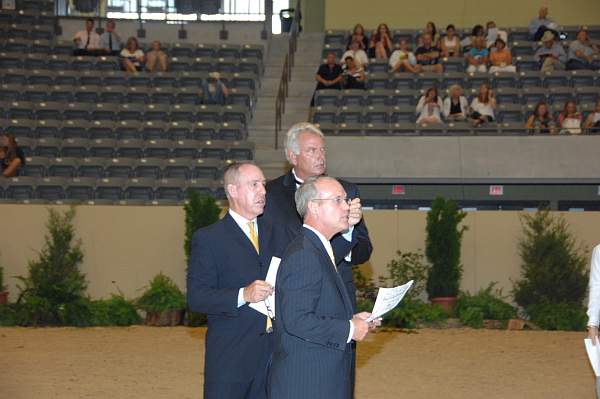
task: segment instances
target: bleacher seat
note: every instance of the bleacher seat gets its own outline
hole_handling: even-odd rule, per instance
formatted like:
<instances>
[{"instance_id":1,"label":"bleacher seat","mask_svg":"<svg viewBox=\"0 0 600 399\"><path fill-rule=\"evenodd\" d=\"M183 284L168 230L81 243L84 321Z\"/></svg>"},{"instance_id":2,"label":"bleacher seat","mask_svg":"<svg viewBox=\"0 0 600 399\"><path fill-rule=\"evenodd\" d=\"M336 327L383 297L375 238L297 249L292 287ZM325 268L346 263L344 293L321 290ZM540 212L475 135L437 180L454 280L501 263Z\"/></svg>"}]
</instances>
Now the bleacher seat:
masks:
<instances>
[{"instance_id":1,"label":"bleacher seat","mask_svg":"<svg viewBox=\"0 0 600 399\"><path fill-rule=\"evenodd\" d=\"M65 191L67 198L74 200L83 202L90 201L94 199L94 191L96 182L96 178L92 177L73 177L75 178L65 180Z\"/></svg>"},{"instance_id":2,"label":"bleacher seat","mask_svg":"<svg viewBox=\"0 0 600 399\"><path fill-rule=\"evenodd\" d=\"M112 178L116 177L121 178L129 178L133 176L135 167L137 160L133 158L112 158L106 163L105 168L105 175Z\"/></svg>"},{"instance_id":3,"label":"bleacher seat","mask_svg":"<svg viewBox=\"0 0 600 399\"><path fill-rule=\"evenodd\" d=\"M134 175L137 177L147 177L156 179L160 178L164 164L165 164L165 159L159 158L141 158L136 162L135 166Z\"/></svg>"},{"instance_id":4,"label":"bleacher seat","mask_svg":"<svg viewBox=\"0 0 600 399\"><path fill-rule=\"evenodd\" d=\"M77 174L79 163L79 158L62 157L58 158L50 159L47 168L47 176L55 176L72 178L77 176Z\"/></svg>"},{"instance_id":5,"label":"bleacher seat","mask_svg":"<svg viewBox=\"0 0 600 399\"><path fill-rule=\"evenodd\" d=\"M65 199L65 184L67 180L65 177L55 176L51 176L47 177L39 178L36 183L35 194L35 198L47 201L59 201Z\"/></svg>"}]
</instances>

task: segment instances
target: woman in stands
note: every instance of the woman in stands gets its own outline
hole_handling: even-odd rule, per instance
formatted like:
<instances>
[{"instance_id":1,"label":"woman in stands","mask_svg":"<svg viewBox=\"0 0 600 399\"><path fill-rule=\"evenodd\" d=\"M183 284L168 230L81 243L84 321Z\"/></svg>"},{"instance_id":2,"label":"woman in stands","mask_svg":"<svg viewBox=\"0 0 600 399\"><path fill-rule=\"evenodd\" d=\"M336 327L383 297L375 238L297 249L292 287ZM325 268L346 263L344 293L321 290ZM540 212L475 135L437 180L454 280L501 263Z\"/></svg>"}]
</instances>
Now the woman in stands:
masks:
<instances>
[{"instance_id":1,"label":"woman in stands","mask_svg":"<svg viewBox=\"0 0 600 399\"><path fill-rule=\"evenodd\" d=\"M363 25L359 23L360 24L356 24L348 40L346 48L347 50L350 49L352 42L357 41L359 42L359 48L365 51L369 48L369 40L365 32Z\"/></svg>"},{"instance_id":2,"label":"woman in stands","mask_svg":"<svg viewBox=\"0 0 600 399\"><path fill-rule=\"evenodd\" d=\"M416 108L417 119L416 123L423 125L432 123L437 124L442 123L441 114L442 102L438 94L437 88L433 87L428 89L424 95L420 98Z\"/></svg>"},{"instance_id":3,"label":"woman in stands","mask_svg":"<svg viewBox=\"0 0 600 399\"><path fill-rule=\"evenodd\" d=\"M424 31L424 33L428 33L431 35L432 39L432 46L434 47L438 47L439 49L440 39L440 35L437 30L435 23L431 21L428 21L426 25Z\"/></svg>"},{"instance_id":4,"label":"woman in stands","mask_svg":"<svg viewBox=\"0 0 600 399\"><path fill-rule=\"evenodd\" d=\"M399 72L409 72L416 73L421 72L422 68L417 62L415 55L409 49L408 43L405 39L401 39L396 50L391 55L388 63L390 68L390 72L394 73Z\"/></svg>"},{"instance_id":5,"label":"woman in stands","mask_svg":"<svg viewBox=\"0 0 600 399\"><path fill-rule=\"evenodd\" d=\"M491 66L489 70L490 73L503 72L516 73L516 67L512 63L512 56L510 50L507 49L506 43L502 38L498 37L495 41L494 49L490 53L490 60Z\"/></svg>"},{"instance_id":6,"label":"woman in stands","mask_svg":"<svg viewBox=\"0 0 600 399\"><path fill-rule=\"evenodd\" d=\"M584 124L584 128L593 133L600 133L600 100L598 100L595 106L595 110L588 115Z\"/></svg>"},{"instance_id":7,"label":"woman in stands","mask_svg":"<svg viewBox=\"0 0 600 399\"><path fill-rule=\"evenodd\" d=\"M442 38L440 42L443 57L451 57L460 56L461 49L460 40L456 34L456 30L454 25L451 24L446 27L446 35Z\"/></svg>"},{"instance_id":8,"label":"woman in stands","mask_svg":"<svg viewBox=\"0 0 600 399\"><path fill-rule=\"evenodd\" d=\"M378 27L375 33L371 37L369 48L369 54L371 58L382 59L388 59L389 56L393 47L391 38L391 34L387 24L383 23L378 26Z\"/></svg>"},{"instance_id":9,"label":"woman in stands","mask_svg":"<svg viewBox=\"0 0 600 399\"><path fill-rule=\"evenodd\" d=\"M123 48L120 54L121 62L123 70L130 73L134 73L142 70L142 64L144 63L145 59L143 51L139 47L139 43L135 37L131 37L127 40L125 48Z\"/></svg>"},{"instance_id":10,"label":"woman in stands","mask_svg":"<svg viewBox=\"0 0 600 399\"><path fill-rule=\"evenodd\" d=\"M468 101L466 97L462 95L462 87L456 84L451 86L448 91L449 95L445 99L443 103L443 112L444 116L447 121L465 121L469 113L469 108Z\"/></svg>"},{"instance_id":11,"label":"woman in stands","mask_svg":"<svg viewBox=\"0 0 600 399\"><path fill-rule=\"evenodd\" d=\"M577 110L577 106L575 101L571 100L566 102L563 111L559 116L559 125L561 129L560 133L565 134L581 134L582 115Z\"/></svg>"},{"instance_id":12,"label":"woman in stands","mask_svg":"<svg viewBox=\"0 0 600 399\"><path fill-rule=\"evenodd\" d=\"M365 89L365 81L366 79L364 69L360 66L356 65L355 61L351 56L347 56L344 60L344 89Z\"/></svg>"},{"instance_id":13,"label":"woman in stands","mask_svg":"<svg viewBox=\"0 0 600 399\"><path fill-rule=\"evenodd\" d=\"M478 127L482 124L493 122L495 118L494 113L496 106L496 101L493 92L488 84L485 83L480 86L479 95L473 99L471 103L471 120L474 127Z\"/></svg>"},{"instance_id":14,"label":"woman in stands","mask_svg":"<svg viewBox=\"0 0 600 399\"><path fill-rule=\"evenodd\" d=\"M555 122L546 103L544 102L539 102L536 106L533 113L529 117L526 123L526 127L530 133L555 134Z\"/></svg>"},{"instance_id":15,"label":"woman in stands","mask_svg":"<svg viewBox=\"0 0 600 399\"><path fill-rule=\"evenodd\" d=\"M12 177L16 175L19 168L25 164L25 154L17 145L15 138L12 134L7 133L0 135L0 168L3 177Z\"/></svg>"},{"instance_id":16,"label":"woman in stands","mask_svg":"<svg viewBox=\"0 0 600 399\"><path fill-rule=\"evenodd\" d=\"M464 49L462 50L469 49L474 45L476 37L483 37L485 40L485 30L483 26L479 24L473 27L472 31L470 36L468 36L461 41L461 47Z\"/></svg>"}]
</instances>

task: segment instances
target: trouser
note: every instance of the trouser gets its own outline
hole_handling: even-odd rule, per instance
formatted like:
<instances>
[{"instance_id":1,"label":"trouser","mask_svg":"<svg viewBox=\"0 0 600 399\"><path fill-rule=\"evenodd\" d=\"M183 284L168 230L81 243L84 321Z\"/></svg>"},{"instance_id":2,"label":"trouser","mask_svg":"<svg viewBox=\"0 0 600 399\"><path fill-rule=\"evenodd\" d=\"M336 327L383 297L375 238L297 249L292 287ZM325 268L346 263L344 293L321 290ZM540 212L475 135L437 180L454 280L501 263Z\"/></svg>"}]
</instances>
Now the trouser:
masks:
<instances>
[{"instance_id":1,"label":"trouser","mask_svg":"<svg viewBox=\"0 0 600 399\"><path fill-rule=\"evenodd\" d=\"M569 59L566 65L566 69L569 70L590 70L594 69L592 64L590 63L575 59Z\"/></svg>"},{"instance_id":2,"label":"trouser","mask_svg":"<svg viewBox=\"0 0 600 399\"><path fill-rule=\"evenodd\" d=\"M267 380L268 370L270 366L271 358L271 354L267 352L260 363L265 367L260 367L253 380L246 382L225 382L219 381L205 382L204 387L204 399L267 399Z\"/></svg>"},{"instance_id":3,"label":"trouser","mask_svg":"<svg viewBox=\"0 0 600 399\"><path fill-rule=\"evenodd\" d=\"M351 397L354 398L355 394L355 389L356 367L356 353L357 343L354 341L352 341L352 357L350 381L351 381Z\"/></svg>"},{"instance_id":4,"label":"trouser","mask_svg":"<svg viewBox=\"0 0 600 399\"><path fill-rule=\"evenodd\" d=\"M557 70L563 70L565 69L565 65L561 62L551 57L546 57L543 62L541 66L541 72L549 72Z\"/></svg>"}]
</instances>

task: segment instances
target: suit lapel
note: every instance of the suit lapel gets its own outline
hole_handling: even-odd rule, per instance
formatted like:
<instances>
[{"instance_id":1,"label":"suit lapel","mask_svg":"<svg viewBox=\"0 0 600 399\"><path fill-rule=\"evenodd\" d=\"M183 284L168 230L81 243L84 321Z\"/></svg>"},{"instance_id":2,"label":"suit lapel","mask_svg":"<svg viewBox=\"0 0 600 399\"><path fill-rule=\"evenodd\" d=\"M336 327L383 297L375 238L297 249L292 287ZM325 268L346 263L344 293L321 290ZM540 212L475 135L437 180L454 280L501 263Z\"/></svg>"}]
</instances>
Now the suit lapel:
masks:
<instances>
[{"instance_id":1,"label":"suit lapel","mask_svg":"<svg viewBox=\"0 0 600 399\"><path fill-rule=\"evenodd\" d=\"M283 193L286 198L285 202L290 208L290 212L296 217L299 222L303 222L295 207L295 193L297 189L296 186L296 181L292 172L292 169L284 176L283 183L283 189L284 187Z\"/></svg>"},{"instance_id":2,"label":"suit lapel","mask_svg":"<svg viewBox=\"0 0 600 399\"><path fill-rule=\"evenodd\" d=\"M248 252L253 254L254 256L259 257L253 245L246 235L241 229L228 212L223 219L224 224L226 225L227 229L231 236L233 240L237 241L241 245L246 248ZM259 232L259 246L260 244L260 230Z\"/></svg>"}]
</instances>

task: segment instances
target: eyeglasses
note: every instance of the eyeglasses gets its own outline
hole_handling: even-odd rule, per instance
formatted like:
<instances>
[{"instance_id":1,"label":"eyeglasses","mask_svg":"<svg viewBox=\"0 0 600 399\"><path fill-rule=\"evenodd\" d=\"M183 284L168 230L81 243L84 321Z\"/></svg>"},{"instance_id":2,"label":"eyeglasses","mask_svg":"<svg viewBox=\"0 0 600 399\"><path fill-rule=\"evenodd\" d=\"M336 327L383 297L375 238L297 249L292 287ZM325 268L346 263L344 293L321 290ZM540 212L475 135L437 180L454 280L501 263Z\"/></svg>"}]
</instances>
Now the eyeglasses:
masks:
<instances>
[{"instance_id":1,"label":"eyeglasses","mask_svg":"<svg viewBox=\"0 0 600 399\"><path fill-rule=\"evenodd\" d=\"M336 197L332 198L316 198L312 200L315 201L332 201L336 204L334 205L340 205L343 203L350 205L350 204L352 200L348 198L340 197Z\"/></svg>"}]
</instances>

